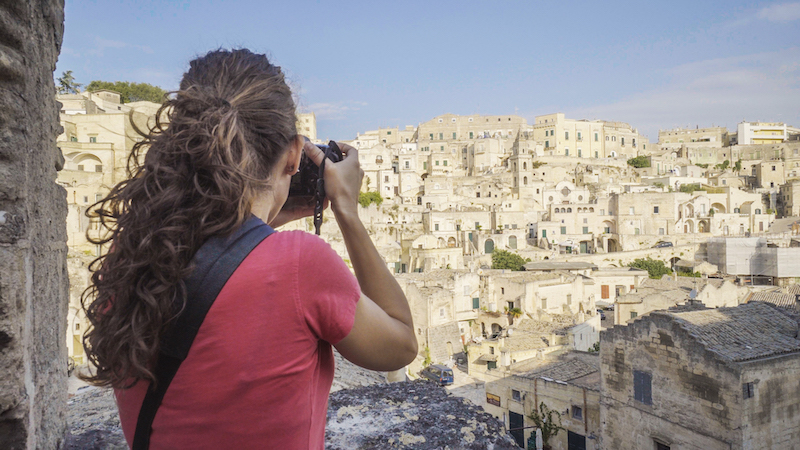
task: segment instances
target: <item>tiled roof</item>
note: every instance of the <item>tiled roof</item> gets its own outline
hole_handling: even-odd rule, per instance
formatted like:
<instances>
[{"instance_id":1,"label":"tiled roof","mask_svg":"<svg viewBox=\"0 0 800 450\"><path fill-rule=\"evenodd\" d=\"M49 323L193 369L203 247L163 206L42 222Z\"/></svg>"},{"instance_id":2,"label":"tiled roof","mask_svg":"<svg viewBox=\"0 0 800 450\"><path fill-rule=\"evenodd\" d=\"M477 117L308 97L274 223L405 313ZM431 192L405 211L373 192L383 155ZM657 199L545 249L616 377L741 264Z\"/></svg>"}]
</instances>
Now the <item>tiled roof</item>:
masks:
<instances>
[{"instance_id":1,"label":"tiled roof","mask_svg":"<svg viewBox=\"0 0 800 450\"><path fill-rule=\"evenodd\" d=\"M796 295L800 295L800 285L790 285L785 287L786 292L790 294Z\"/></svg>"},{"instance_id":2,"label":"tiled roof","mask_svg":"<svg viewBox=\"0 0 800 450\"><path fill-rule=\"evenodd\" d=\"M556 381L567 382L578 379L599 371L599 360L595 360L588 363L578 358L561 358L555 362L539 367L521 376L528 378L548 378Z\"/></svg>"},{"instance_id":3,"label":"tiled roof","mask_svg":"<svg viewBox=\"0 0 800 450\"><path fill-rule=\"evenodd\" d=\"M685 330L707 349L729 362L739 362L787 353L800 352L800 339L798 339L798 322L779 309L766 303L757 301L730 308L722 308L685 312L671 312L653 313L657 315L665 314L673 317L676 323Z\"/></svg>"},{"instance_id":4,"label":"tiled roof","mask_svg":"<svg viewBox=\"0 0 800 450\"><path fill-rule=\"evenodd\" d=\"M770 303L780 307L793 309L794 310L798 310L798 304L796 295L788 293L775 292L771 292L755 292L749 297L748 302L758 301Z\"/></svg>"}]
</instances>

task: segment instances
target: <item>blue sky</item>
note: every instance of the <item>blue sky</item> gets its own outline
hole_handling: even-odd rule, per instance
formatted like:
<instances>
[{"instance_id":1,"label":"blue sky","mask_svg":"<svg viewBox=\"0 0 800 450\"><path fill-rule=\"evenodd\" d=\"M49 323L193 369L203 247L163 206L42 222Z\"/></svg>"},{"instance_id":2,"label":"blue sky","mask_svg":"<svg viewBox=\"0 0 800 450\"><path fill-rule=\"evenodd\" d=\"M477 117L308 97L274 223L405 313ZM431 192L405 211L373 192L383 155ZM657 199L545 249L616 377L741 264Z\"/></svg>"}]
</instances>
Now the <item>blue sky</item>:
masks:
<instances>
[{"instance_id":1,"label":"blue sky","mask_svg":"<svg viewBox=\"0 0 800 450\"><path fill-rule=\"evenodd\" d=\"M77 81L85 84L93 80L146 82L173 90L192 58L217 47L245 47L268 54L287 74L303 108L317 113L319 138L352 139L357 133L381 127L416 125L440 114L519 114L532 122L535 115L562 112L569 117L626 121L655 141L660 128L724 125L732 129L742 120L781 121L800 127L800 2L719 1L625 2L574 1L556 2L518 1L382 1L142 0L66 0L65 37L55 76L71 69Z\"/></svg>"}]
</instances>

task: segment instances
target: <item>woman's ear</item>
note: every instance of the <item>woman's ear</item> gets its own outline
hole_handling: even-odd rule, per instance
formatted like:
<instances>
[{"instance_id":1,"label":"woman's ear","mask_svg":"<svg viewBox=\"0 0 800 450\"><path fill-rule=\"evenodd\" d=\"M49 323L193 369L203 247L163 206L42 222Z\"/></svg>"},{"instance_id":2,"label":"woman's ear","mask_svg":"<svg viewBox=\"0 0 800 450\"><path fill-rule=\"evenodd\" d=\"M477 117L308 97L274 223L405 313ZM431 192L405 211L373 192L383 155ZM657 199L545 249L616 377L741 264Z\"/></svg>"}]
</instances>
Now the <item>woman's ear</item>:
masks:
<instances>
[{"instance_id":1,"label":"woman's ear","mask_svg":"<svg viewBox=\"0 0 800 450\"><path fill-rule=\"evenodd\" d=\"M303 149L305 141L304 136L298 135L292 142L288 151L287 160L287 166L286 170L292 174L296 173L299 168L300 161L303 153Z\"/></svg>"}]
</instances>

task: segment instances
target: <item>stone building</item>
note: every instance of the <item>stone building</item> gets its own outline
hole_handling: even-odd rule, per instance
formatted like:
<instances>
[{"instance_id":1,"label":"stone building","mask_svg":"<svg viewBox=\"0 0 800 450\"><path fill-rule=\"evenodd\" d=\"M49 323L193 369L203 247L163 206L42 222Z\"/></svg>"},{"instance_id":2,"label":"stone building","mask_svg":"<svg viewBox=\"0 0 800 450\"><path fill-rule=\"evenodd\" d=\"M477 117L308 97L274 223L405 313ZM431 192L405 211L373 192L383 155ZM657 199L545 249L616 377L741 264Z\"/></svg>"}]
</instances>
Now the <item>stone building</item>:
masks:
<instances>
[{"instance_id":1,"label":"stone building","mask_svg":"<svg viewBox=\"0 0 800 450\"><path fill-rule=\"evenodd\" d=\"M535 433L534 422L527 416L543 402L548 409L558 412L563 429L548 442L554 450L564 450L596 448L592 441L597 442L600 434L600 363L598 354L578 352L569 352L513 365L505 377L487 380L485 387L486 393L485 410L502 421L521 448L535 449L535 446L528 446L528 441Z\"/></svg>"},{"instance_id":2,"label":"stone building","mask_svg":"<svg viewBox=\"0 0 800 450\"><path fill-rule=\"evenodd\" d=\"M800 400L796 374L800 371L800 341L798 337L798 322L776 307L762 302L753 302L733 308L707 309L683 312L655 312L634 321L627 326L616 326L601 333L601 387L600 410L603 448L671 449L680 448L717 449L794 448L800 438L800 421L797 406Z\"/></svg>"},{"instance_id":3,"label":"stone building","mask_svg":"<svg viewBox=\"0 0 800 450\"><path fill-rule=\"evenodd\" d=\"M61 105L60 120L63 130L57 139L57 144L64 156L64 168L59 172L57 182L66 189L68 210L66 224L69 253L70 299L68 308L66 338L68 355L78 364L85 364L82 337L89 325L80 303L81 294L88 285L90 274L88 270L90 262L104 251L100 246L92 244L87 240L87 233L96 237L100 232L99 224L89 219L86 214L91 205L105 197L113 186L127 178L126 170L127 158L136 142L142 139L137 128L145 133L154 122L155 115L160 105L147 101L122 104L118 93L107 90L58 95L57 99Z\"/></svg>"},{"instance_id":4,"label":"stone building","mask_svg":"<svg viewBox=\"0 0 800 450\"><path fill-rule=\"evenodd\" d=\"M691 277L679 277L665 276L658 280L647 278L635 288L631 289L628 293L617 297L614 310L615 324L623 324L653 311L664 310L681 305L699 302L705 306L711 308L736 306L745 301L748 292L746 288L735 285L731 280L711 279L703 279Z\"/></svg>"},{"instance_id":5,"label":"stone building","mask_svg":"<svg viewBox=\"0 0 800 450\"><path fill-rule=\"evenodd\" d=\"M730 146L730 142L727 128L723 127L708 127L703 129L697 128L693 129L687 128L688 129L677 128L669 130L659 130L658 137L658 144L660 148L672 150L681 148L692 149L700 147L711 148L718 148Z\"/></svg>"},{"instance_id":6,"label":"stone building","mask_svg":"<svg viewBox=\"0 0 800 450\"><path fill-rule=\"evenodd\" d=\"M298 133L309 138L312 142L316 142L318 140L317 133L317 125L316 116L314 112L307 113L297 113L297 122L296 127Z\"/></svg>"}]
</instances>

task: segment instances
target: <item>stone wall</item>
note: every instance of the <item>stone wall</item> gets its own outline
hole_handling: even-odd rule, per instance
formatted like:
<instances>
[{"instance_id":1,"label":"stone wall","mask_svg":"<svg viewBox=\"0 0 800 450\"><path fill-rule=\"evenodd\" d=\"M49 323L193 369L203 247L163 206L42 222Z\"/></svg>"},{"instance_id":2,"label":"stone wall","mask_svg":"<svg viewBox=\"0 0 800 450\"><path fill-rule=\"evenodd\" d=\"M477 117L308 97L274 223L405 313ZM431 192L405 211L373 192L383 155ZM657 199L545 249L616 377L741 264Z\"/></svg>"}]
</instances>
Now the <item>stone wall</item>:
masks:
<instances>
[{"instance_id":1,"label":"stone wall","mask_svg":"<svg viewBox=\"0 0 800 450\"><path fill-rule=\"evenodd\" d=\"M741 383L754 383L753 397L743 399L743 448L791 448L800 442L800 382L797 375L800 371L800 357L795 353L787 356L758 360L743 367Z\"/></svg>"},{"instance_id":2,"label":"stone wall","mask_svg":"<svg viewBox=\"0 0 800 450\"><path fill-rule=\"evenodd\" d=\"M605 448L653 448L655 439L675 448L714 450L742 448L741 409L739 374L703 348L699 343L663 315L655 313L624 326L616 326L601 333L601 417L603 444ZM646 404L634 398L634 370L651 373L651 404Z\"/></svg>"},{"instance_id":3,"label":"stone wall","mask_svg":"<svg viewBox=\"0 0 800 450\"><path fill-rule=\"evenodd\" d=\"M0 0L0 447L7 449L59 448L63 443L66 426L66 372L65 323L68 294L68 280L66 268L66 192L55 184L56 171L63 166L63 159L54 142L58 133L58 109L56 104L53 74L63 35L64 0Z\"/></svg>"}]
</instances>

